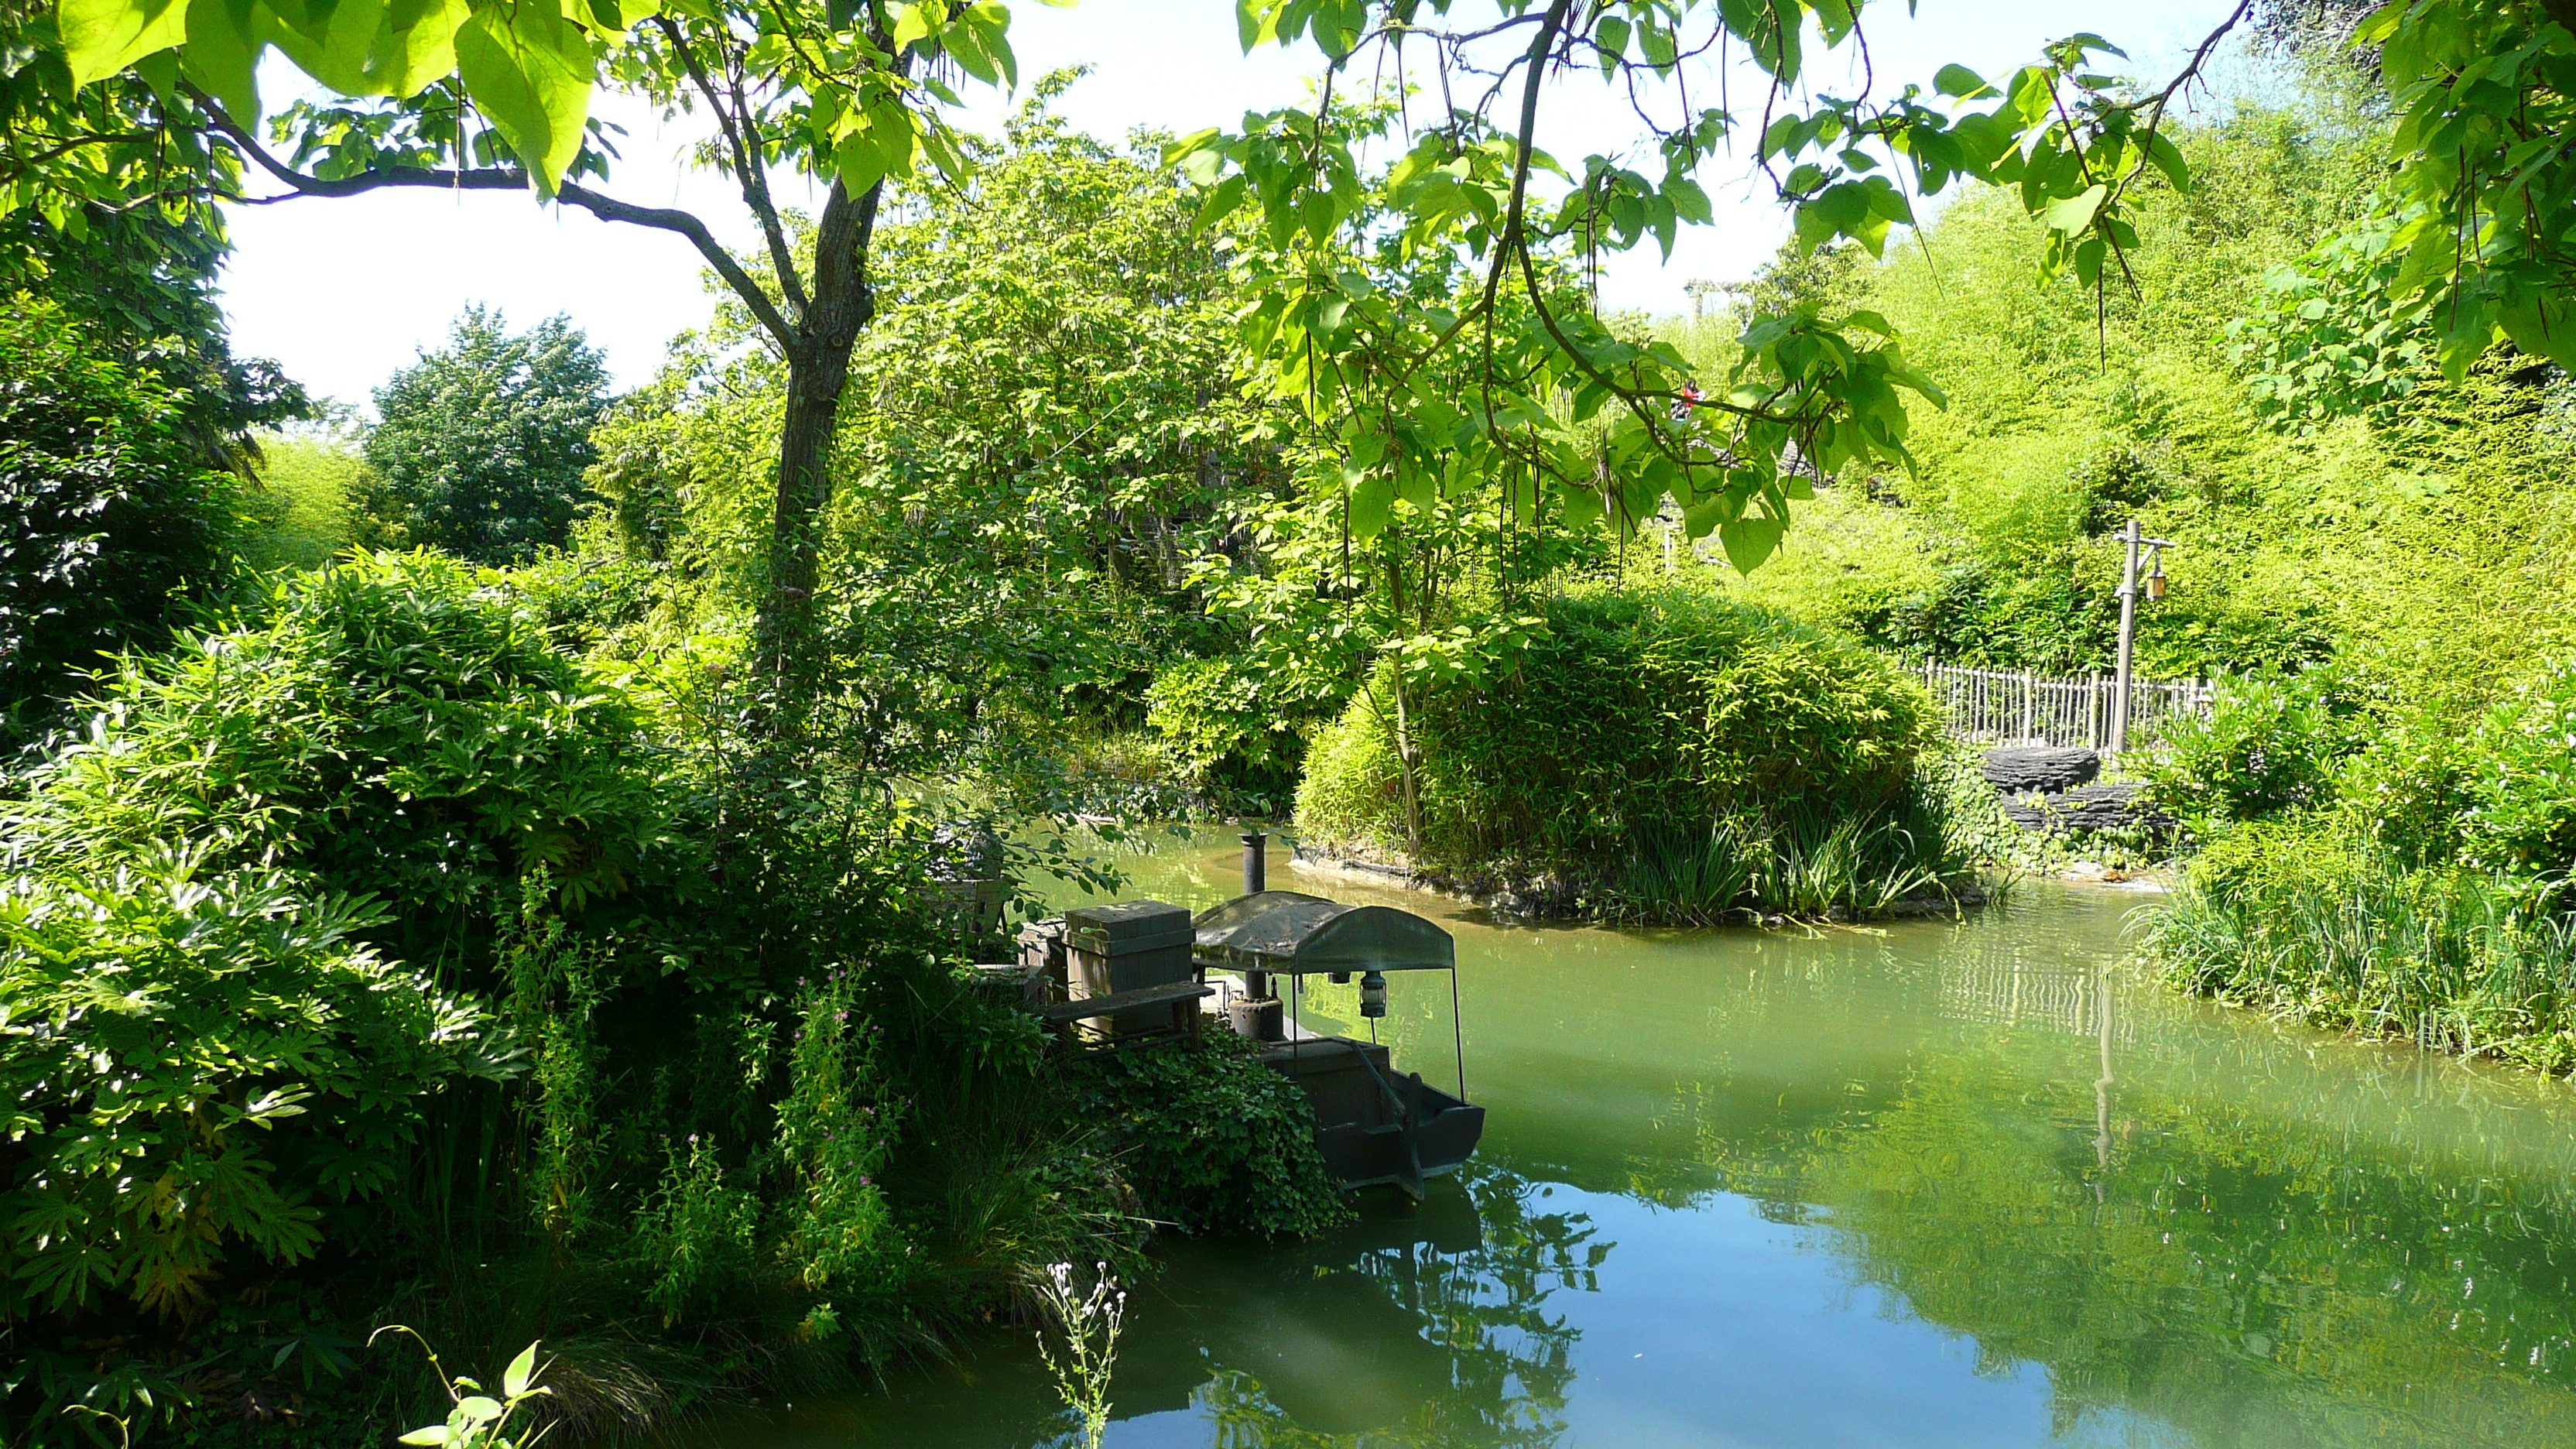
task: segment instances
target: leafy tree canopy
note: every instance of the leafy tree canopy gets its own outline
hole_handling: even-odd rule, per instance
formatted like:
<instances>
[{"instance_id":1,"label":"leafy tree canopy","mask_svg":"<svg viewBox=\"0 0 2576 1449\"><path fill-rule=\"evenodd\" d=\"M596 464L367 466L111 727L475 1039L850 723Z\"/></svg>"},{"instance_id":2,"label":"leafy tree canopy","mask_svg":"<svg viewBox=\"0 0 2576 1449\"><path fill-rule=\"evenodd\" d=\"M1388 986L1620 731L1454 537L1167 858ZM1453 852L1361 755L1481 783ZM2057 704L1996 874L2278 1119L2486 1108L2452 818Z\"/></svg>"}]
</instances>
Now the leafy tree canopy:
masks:
<instances>
[{"instance_id":1,"label":"leafy tree canopy","mask_svg":"<svg viewBox=\"0 0 2576 1449\"><path fill-rule=\"evenodd\" d=\"M1908 462L1912 398L1942 400L1881 316L1818 307L1749 318L1734 374L1688 428L1668 416L1687 369L1673 348L1620 335L1577 293L1549 296L1548 262L1671 242L1680 226L1713 220L1702 173L1722 153L1750 156L1791 211L1802 248L1849 240L1875 252L1925 197L1966 178L2007 185L2042 228L2041 267L2104 289L2125 281L2138 237L2137 188L2191 176L2163 126L2173 102L2257 2L2236 5L2168 84L2149 90L2105 72L2108 40L2076 33L2002 77L1946 65L1932 83L1833 95L1812 86L1819 53L1866 53L1865 7L1850 0L1240 0L1243 45L1313 45L1327 71L1316 102L1181 139L1167 154L1203 192L1202 223L1242 215L1266 244L1242 256L1246 344L1262 358L1266 388L1339 442L1354 516L1425 478L1522 479L1583 515L1631 525L1669 497L1746 568L1776 549L1795 493L1782 463ZM943 119L955 78L1015 82L1002 5L934 0L750 7L695 0L413 7L377 0L183 7L164 0L61 0L57 23L30 22L31 60L9 80L10 200L66 224L85 203L194 205L244 191L243 176L296 196L336 196L388 186L517 188L693 240L787 366L763 610L771 634L808 619L831 483L828 463L854 342L876 315L868 261L886 179L961 173L967 158ZM2564 239L2576 225L2576 191L2559 151L2576 31L2535 0L2429 0L2382 8L2355 30L2392 91L2389 269L2361 269L2368 286L2438 331L2441 363L2455 376L2498 337L2551 358L2576 358ZM706 159L738 181L771 263L765 278L725 251L696 216L620 201L600 190L615 158L589 113L601 83L716 122ZM1564 89L1594 83L1635 99L1643 146L1574 160L1546 123ZM347 102L293 106L276 119L283 155L257 144L256 63L272 47ZM828 187L808 265L769 195L772 169L807 172ZM1359 254L1454 257L1476 284L1390 289ZM1770 82L1708 104L1681 82L1686 62L1747 57ZM1434 361L1454 356L1474 378L1463 392Z\"/></svg>"},{"instance_id":2,"label":"leafy tree canopy","mask_svg":"<svg viewBox=\"0 0 2576 1449\"><path fill-rule=\"evenodd\" d=\"M477 562L508 564L565 541L573 515L584 496L583 473L597 458L589 437L609 403L605 355L561 314L521 334L510 334L500 313L475 305L453 324L448 346L397 372L374 396L380 420L367 436L366 458L382 476L390 512L414 544L432 546Z\"/></svg>"}]
</instances>

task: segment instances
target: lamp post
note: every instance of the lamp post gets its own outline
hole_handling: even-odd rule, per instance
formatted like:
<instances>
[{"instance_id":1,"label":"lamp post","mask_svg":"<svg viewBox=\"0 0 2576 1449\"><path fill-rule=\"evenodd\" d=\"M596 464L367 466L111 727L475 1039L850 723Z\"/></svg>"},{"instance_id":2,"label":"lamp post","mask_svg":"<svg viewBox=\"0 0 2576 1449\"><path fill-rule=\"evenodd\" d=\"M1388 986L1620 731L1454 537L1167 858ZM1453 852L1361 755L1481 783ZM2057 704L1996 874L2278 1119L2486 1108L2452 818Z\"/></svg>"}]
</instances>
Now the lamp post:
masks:
<instances>
[{"instance_id":1,"label":"lamp post","mask_svg":"<svg viewBox=\"0 0 2576 1449\"><path fill-rule=\"evenodd\" d=\"M2160 552L2173 546L2170 541L2145 537L2140 522L2132 517L2121 534L2125 549L2123 581L2118 591L2121 607L2116 676L2110 731L2110 747L2114 755L2125 750L2131 711L2131 691L2136 599L2139 587L2140 549L2145 547L2151 571L2145 582L2150 599L2162 599L2166 591Z\"/></svg>"}]
</instances>

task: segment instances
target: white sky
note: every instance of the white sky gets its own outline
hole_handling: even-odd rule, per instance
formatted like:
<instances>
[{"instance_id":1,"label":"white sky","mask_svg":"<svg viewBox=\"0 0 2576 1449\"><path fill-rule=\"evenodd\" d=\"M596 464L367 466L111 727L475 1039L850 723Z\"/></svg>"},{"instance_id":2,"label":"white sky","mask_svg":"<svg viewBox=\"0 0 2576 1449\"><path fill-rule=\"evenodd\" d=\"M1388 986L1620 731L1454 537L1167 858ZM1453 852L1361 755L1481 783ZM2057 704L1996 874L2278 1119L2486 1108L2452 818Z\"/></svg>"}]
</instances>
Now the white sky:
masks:
<instances>
[{"instance_id":1,"label":"white sky","mask_svg":"<svg viewBox=\"0 0 2576 1449\"><path fill-rule=\"evenodd\" d=\"M223 279L236 352L275 358L316 393L361 403L386 376L444 338L450 322L470 302L497 306L519 327L563 311L604 349L621 386L648 379L673 334L704 324L710 309L697 253L677 236L538 205L520 194L385 192L344 200L300 200L232 211L235 252ZM1306 98L1311 48L1240 53L1231 0L1091 0L1063 9L1016 3L1011 33L1024 81L1064 64L1096 67L1058 106L1075 125L1109 137L1146 125L1182 134ZM2124 47L2146 75L2167 74L2230 8L2228 0L2133 0L2121 6L2070 5L2064 0L1920 0L1912 18L1893 2L1873 6L1866 21L1879 86L1928 81L1940 64L1957 61L1990 76L2034 58L2042 42L2085 27ZM1786 219L1756 186L1723 181L1724 169L1703 175L1716 206L1716 225L1684 228L1669 265L1648 245L1611 263L1602 287L1605 306L1665 313L1684 311L1683 282L1744 280L1786 237ZM722 178L685 167L681 154L696 137L613 98L600 113L628 127L623 163L604 190L632 202L689 207L732 246L753 243L737 196ZM1571 166L1588 150L1615 151L1634 140L1634 118L1607 103L1605 88L1579 80L1550 101L1539 138ZM273 55L263 77L271 98L292 92L295 76ZM1837 68L1810 76L1819 90L1848 94L1859 85ZM1008 103L984 102L969 123L992 128ZM1691 80L1698 105L1717 89L1713 70ZM783 186L782 204L813 205L808 187Z\"/></svg>"}]
</instances>

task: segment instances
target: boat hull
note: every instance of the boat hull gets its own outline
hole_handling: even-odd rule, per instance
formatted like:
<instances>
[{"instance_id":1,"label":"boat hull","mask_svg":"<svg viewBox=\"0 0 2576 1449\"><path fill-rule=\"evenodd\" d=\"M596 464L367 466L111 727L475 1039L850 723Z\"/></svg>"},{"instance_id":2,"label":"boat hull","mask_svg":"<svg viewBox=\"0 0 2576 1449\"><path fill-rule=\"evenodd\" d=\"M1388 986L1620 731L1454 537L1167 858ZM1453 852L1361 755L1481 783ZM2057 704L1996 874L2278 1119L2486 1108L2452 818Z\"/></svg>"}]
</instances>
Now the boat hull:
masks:
<instances>
[{"instance_id":1,"label":"boat hull","mask_svg":"<svg viewBox=\"0 0 2576 1449\"><path fill-rule=\"evenodd\" d=\"M1393 1185L1419 1196L1427 1179L1453 1171L1471 1156L1481 1139L1485 1110L1424 1083L1418 1074L1395 1074L1384 1046L1342 1038L1321 1037L1271 1045L1262 1055L1264 1063L1299 1084L1316 1110L1318 1144L1328 1170L1345 1186Z\"/></svg>"}]
</instances>

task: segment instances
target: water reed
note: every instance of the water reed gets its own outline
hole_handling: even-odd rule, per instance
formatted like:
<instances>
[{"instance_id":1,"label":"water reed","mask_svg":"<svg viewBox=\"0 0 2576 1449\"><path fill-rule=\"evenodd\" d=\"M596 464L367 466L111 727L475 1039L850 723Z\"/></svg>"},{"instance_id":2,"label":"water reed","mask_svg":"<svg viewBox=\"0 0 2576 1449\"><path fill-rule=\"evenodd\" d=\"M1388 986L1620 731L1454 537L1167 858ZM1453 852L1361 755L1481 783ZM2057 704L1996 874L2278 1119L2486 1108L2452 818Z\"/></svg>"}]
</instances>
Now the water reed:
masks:
<instances>
[{"instance_id":1,"label":"water reed","mask_svg":"<svg viewBox=\"0 0 2576 1449\"><path fill-rule=\"evenodd\" d=\"M2325 1026L2467 1055L2514 1061L2554 1073L2576 1069L2576 919L2527 882L2461 871L2409 870L2391 854L2365 851L2341 869L2278 880L2192 880L2146 928L2146 948L2170 978L2186 988Z\"/></svg>"}]
</instances>

